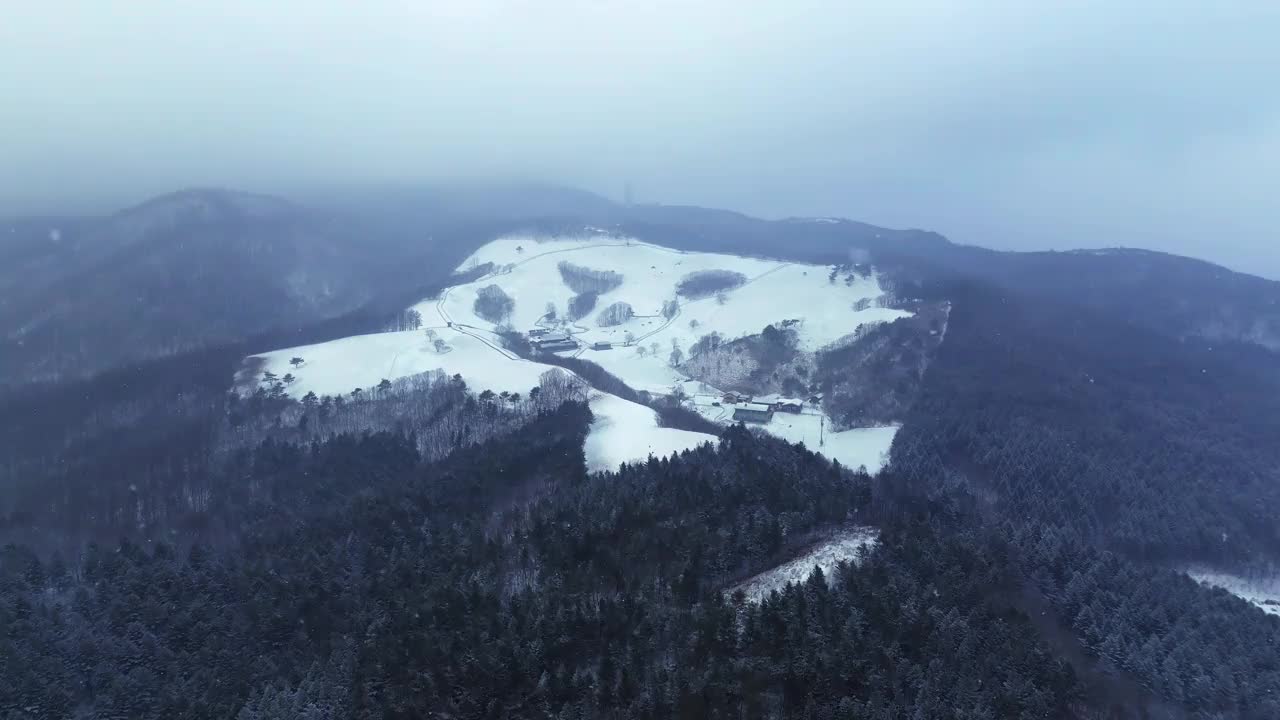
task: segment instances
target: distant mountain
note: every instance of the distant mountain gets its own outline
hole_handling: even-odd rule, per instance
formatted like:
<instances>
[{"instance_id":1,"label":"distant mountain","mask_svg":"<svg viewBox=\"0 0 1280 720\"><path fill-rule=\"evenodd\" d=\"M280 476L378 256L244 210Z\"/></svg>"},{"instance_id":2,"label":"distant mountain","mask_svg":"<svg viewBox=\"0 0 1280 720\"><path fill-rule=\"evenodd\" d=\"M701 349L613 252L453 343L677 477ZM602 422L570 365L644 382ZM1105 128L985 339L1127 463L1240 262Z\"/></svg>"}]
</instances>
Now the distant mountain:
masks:
<instances>
[{"instance_id":1,"label":"distant mountain","mask_svg":"<svg viewBox=\"0 0 1280 720\"><path fill-rule=\"evenodd\" d=\"M899 281L915 288L928 278L935 292L946 284L978 282L1095 311L1180 340L1197 340L1241 344L1280 352L1280 283L1227 269L1208 262L1164 253L1132 249L1103 249L1062 252L1010 252L953 244L937 233L920 230L893 230L839 218L796 218L772 222L718 210L654 206L639 206L619 210L620 227L641 238L687 249L758 254L814 262L846 262L866 254L879 266L897 268Z\"/></svg>"},{"instance_id":2,"label":"distant mountain","mask_svg":"<svg viewBox=\"0 0 1280 720\"><path fill-rule=\"evenodd\" d=\"M970 272L1001 284L1105 312L1174 338L1253 344L1274 351L1280 350L1280 283L1231 270L1207 262L1164 253L1130 249L1085 250L1069 252L999 253L970 249L974 259L966 265Z\"/></svg>"},{"instance_id":3,"label":"distant mountain","mask_svg":"<svg viewBox=\"0 0 1280 720\"><path fill-rule=\"evenodd\" d=\"M129 360L172 353L211 342L239 337L284 323L306 323L352 310L370 299L376 276L369 248L361 247L354 228L280 199L219 190L190 190L163 196L104 218L46 219L14 223L3 251L8 262L0 276L0 377L8 381L41 380L96 371Z\"/></svg>"},{"instance_id":4,"label":"distant mountain","mask_svg":"<svg viewBox=\"0 0 1280 720\"><path fill-rule=\"evenodd\" d=\"M90 373L133 361L282 327L303 326L372 305L384 315L419 300L475 248L502 234L519 231L559 234L602 228L671 247L823 263L844 263L870 256L880 268L892 269L899 296L942 287L935 281L978 282L1102 312L1168 336L1280 350L1280 284L1190 259L1136 250L1016 253L952 244L939 234L921 230L893 230L841 218L797 218L769 221L734 212L690 206L622 205L583 190L539 184L474 185L339 190L309 197L306 206L278 198L221 190L190 190L163 196L107 217L43 217L0 222L0 385Z\"/></svg>"}]
</instances>

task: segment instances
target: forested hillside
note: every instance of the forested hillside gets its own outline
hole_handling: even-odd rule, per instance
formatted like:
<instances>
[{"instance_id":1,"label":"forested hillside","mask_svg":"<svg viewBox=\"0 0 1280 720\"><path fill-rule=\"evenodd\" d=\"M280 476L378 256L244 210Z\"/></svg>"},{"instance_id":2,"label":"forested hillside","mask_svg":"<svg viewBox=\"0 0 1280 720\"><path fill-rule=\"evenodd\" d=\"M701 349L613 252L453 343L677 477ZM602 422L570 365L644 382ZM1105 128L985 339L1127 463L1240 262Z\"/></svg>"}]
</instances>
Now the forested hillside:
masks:
<instances>
[{"instance_id":1,"label":"forested hillside","mask_svg":"<svg viewBox=\"0 0 1280 720\"><path fill-rule=\"evenodd\" d=\"M1088 541L1145 559L1200 559L1213 562L1243 563L1280 552L1280 538L1272 519L1280 509L1280 385L1268 363L1199 345L1179 342L1102 315L989 288L973 287L957 293L947 334L894 458L907 468L924 446L954 473L959 473L1003 515L1068 525Z\"/></svg>"},{"instance_id":2,"label":"forested hillside","mask_svg":"<svg viewBox=\"0 0 1280 720\"><path fill-rule=\"evenodd\" d=\"M353 224L383 214L380 298L277 328L267 319L198 342L136 357L121 334L95 375L49 381L47 373L5 375L0 406L0 717L111 717L457 717L1280 718L1280 616L1183 574L1191 566L1270 580L1280 565L1280 358L1271 348L1275 284L1172 256L1134 252L1009 254L956 246L933 234L822 220L765 221L701 208L619 207L588 195L532 194L534 214L496 212L490 200L421 226L445 201L390 197L347 207ZM719 427L667 398L636 390L588 359L540 354L541 361L576 374L496 394L440 372L355 384L318 398L284 375L232 389L243 357L384 329L410 304L481 275L448 275L474 247L509 229L627 234L675 248L877 269L890 301L917 314L821 349L799 364L778 327L716 348L689 346L691 367L730 352L751 359L767 390L820 393L834 423L902 421L888 465L875 479L743 426ZM656 409L661 427L721 434L719 445L588 474L582 448L592 423L587 384ZM726 590L853 529L868 526L879 538L869 555L755 602ZM39 221L1 252L41 277L57 276ZM587 293L619 279L581 264L557 270ZM114 301L93 309L114 324L135 322ZM2 311L36 318L17 294L6 296ZM213 308L175 293L173 313ZM67 243L83 243L84 226L66 222ZM511 352L533 353L522 337L505 333ZM0 276L5 288L27 287L13 270ZM419 247L415 227L439 232ZM107 323L92 342L111 340Z\"/></svg>"},{"instance_id":3,"label":"forested hillside","mask_svg":"<svg viewBox=\"0 0 1280 720\"><path fill-rule=\"evenodd\" d=\"M551 717L569 714L600 717L883 716L1041 717L1060 714L1077 702L1082 688L1067 665L1052 658L1028 621L1001 596L1017 583L994 540L964 531L952 536L923 508L877 505L869 480L832 467L808 452L732 430L719 451L707 449L602 475L584 476L582 461L583 406L571 404L505 439L423 466L408 438L389 435L337 439L292 453L266 446L257 451L249 481L271 488L246 522L250 535L235 553L127 544L111 549L93 545L76 561L44 561L13 547L0 556L0 615L9 631L0 640L0 706L7 717L62 717L78 709L100 717ZM865 561L752 605L719 592L728 581L768 567L807 539L887 512L882 548ZM316 501L283 526L276 512L302 482Z\"/></svg>"},{"instance_id":4,"label":"forested hillside","mask_svg":"<svg viewBox=\"0 0 1280 720\"><path fill-rule=\"evenodd\" d=\"M521 213L537 215L590 204L588 194L552 187L533 186L419 194L382 193L374 197L316 198L317 205L221 189L191 189L158 197L101 217L53 217L0 220L0 388L83 378L140 362L240 342L268 333L275 335L339 318L379 316L395 312L430 293L473 248L496 234L524 225ZM382 329L368 322L365 332Z\"/></svg>"},{"instance_id":5,"label":"forested hillside","mask_svg":"<svg viewBox=\"0 0 1280 720\"><path fill-rule=\"evenodd\" d=\"M920 399L895 445L894 469L942 495L968 501L987 526L999 527L1019 556L1020 571L1058 629L1067 633L1109 674L1129 678L1164 702L1210 717L1270 717L1280 711L1280 620L1225 592L1201 587L1179 571L1195 561L1245 574L1274 574L1278 545L1274 518L1280 507L1276 442L1280 412L1271 368L1252 353L1241 355L1183 343L1105 316L989 288L970 287L957 292L947 338L930 370Z\"/></svg>"}]
</instances>

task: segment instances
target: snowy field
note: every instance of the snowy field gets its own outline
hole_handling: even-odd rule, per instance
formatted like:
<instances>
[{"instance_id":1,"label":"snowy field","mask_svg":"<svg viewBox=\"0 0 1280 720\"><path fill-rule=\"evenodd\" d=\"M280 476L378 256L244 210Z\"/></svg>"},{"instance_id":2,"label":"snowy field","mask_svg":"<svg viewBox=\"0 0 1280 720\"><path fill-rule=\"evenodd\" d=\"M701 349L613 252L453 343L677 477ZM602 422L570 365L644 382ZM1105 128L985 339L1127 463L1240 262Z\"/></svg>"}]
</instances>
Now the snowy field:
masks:
<instances>
[{"instance_id":1,"label":"snowy field","mask_svg":"<svg viewBox=\"0 0 1280 720\"><path fill-rule=\"evenodd\" d=\"M890 448L900 426L857 428L836 432L832 432L830 420L817 410L806 409L802 415L776 411L769 422L751 425L793 443L803 443L807 449L817 452L852 469L865 468L869 473L876 474L888 463ZM712 396L697 395L693 398L692 408L709 419L718 422L729 422L737 405L727 402L715 407L708 402Z\"/></svg>"},{"instance_id":2,"label":"snowy field","mask_svg":"<svg viewBox=\"0 0 1280 720\"><path fill-rule=\"evenodd\" d=\"M719 254L683 252L645 243L611 238L542 241L529 237L512 237L490 242L464 261L459 271L492 261L497 269L493 275L449 289L443 301L427 300L415 306L425 317L435 317L438 306L448 320L490 329L495 325L475 314L473 307L478 289L495 283L514 299L514 309L507 323L519 331L533 328L542 320L549 302L563 318L574 293L562 280L558 266L562 261L592 269L618 272L623 278L619 287L600 294L595 312L575 322L571 333L586 344L598 341L623 342L629 331L646 348L657 342L660 351L649 359L652 364L665 364L673 339L684 349L713 330L728 340L761 332L766 324L798 319L799 350L814 351L856 331L862 324L889 321L911 313L873 305L884 293L875 276L828 282L829 266L796 264ZM745 285L726 291L723 305L714 296L691 300L680 298L678 316L669 320L661 315L664 301L677 299L676 284L690 273L714 270L738 272L747 277ZM629 303L637 317L620 325L603 328L596 323L596 312L615 302ZM637 352L634 347L589 353L589 358L602 364L618 362L618 355ZM870 302L873 307L855 311L858 301Z\"/></svg>"},{"instance_id":3,"label":"snowy field","mask_svg":"<svg viewBox=\"0 0 1280 720\"><path fill-rule=\"evenodd\" d=\"M516 392L524 394L539 384L545 373L565 373L561 368L509 357L478 339L456 331L440 330L437 334L448 342L449 350L439 354L420 330L357 336L330 342L275 351L258 356L266 361L265 369L281 377L290 372L298 378L285 389L296 399L310 392L322 395L345 395L357 387L367 389L377 385L384 378L393 379L438 369L448 375L461 374L471 391ZM622 462L646 459L650 455L664 457L717 439L707 434L659 427L654 410L608 394L594 392L589 403L595 418L584 449L589 470L615 470ZM295 368L289 361L294 357L302 357L305 363Z\"/></svg>"},{"instance_id":4,"label":"snowy field","mask_svg":"<svg viewBox=\"0 0 1280 720\"><path fill-rule=\"evenodd\" d=\"M610 394L595 392L589 404L595 418L585 444L585 457L589 471L616 470L620 464L651 456L664 457L709 442L714 444L718 438L708 434L669 428L658 427L655 412L648 407L631 402Z\"/></svg>"},{"instance_id":5,"label":"snowy field","mask_svg":"<svg viewBox=\"0 0 1280 720\"><path fill-rule=\"evenodd\" d=\"M832 268L710 253L688 253L623 238L604 236L547 240L522 236L503 238L484 245L458 267L460 271L493 262L494 271L476 281L447 288L438 296L414 305L425 323L422 330L371 334L261 354L265 371L296 377L285 389L292 396L345 394L389 380L434 370L461 375L471 389L527 393L552 366L521 359L502 348L494 332L500 326L475 314L475 303L480 290L496 284L514 303L502 324L519 331L552 326L573 336L583 349L569 352L596 363L637 390L666 395L679 385L686 394L718 395L717 389L692 381L670 363L673 346L684 352L698 339L714 330L726 340L760 333L766 325L794 321L800 349L811 352L855 332L862 324L890 321L910 313L877 306L884 294L876 276L828 279ZM658 427L652 410L599 392L590 404L597 418L587 441L588 464L594 469L614 468L622 461L645 459L649 454L665 455L705 442L708 435ZM762 429L824 454L850 467L876 472L884 465L896 428L860 428L832 434L817 413L795 416L780 413ZM561 276L561 261L586 269L621 274L621 282L600 292L594 310L569 324L552 321L546 312L551 305L556 318L565 318L574 292ZM740 272L745 282L720 294L696 299L677 297L677 284L692 272ZM635 316L617 325L601 326L599 312L617 302L630 304ZM732 408L697 407L706 416L728 422ZM590 344L603 341L615 344L610 350L591 350ZM425 331L429 330L445 345L439 349ZM296 356L305 361L296 367L289 361Z\"/></svg>"},{"instance_id":6,"label":"snowy field","mask_svg":"<svg viewBox=\"0 0 1280 720\"><path fill-rule=\"evenodd\" d=\"M1269 614L1280 615L1280 578L1258 579L1250 579L1230 574L1204 570L1187 570L1186 575L1203 584L1221 588L1253 604Z\"/></svg>"},{"instance_id":7,"label":"snowy field","mask_svg":"<svg viewBox=\"0 0 1280 720\"><path fill-rule=\"evenodd\" d=\"M725 591L730 595L739 590L743 591L748 602L758 603L774 591L782 591L788 583L805 583L815 566L819 567L829 579L841 561L856 562L860 556L873 550L878 540L878 532L873 528L859 528L836 536L815 546L800 556L784 564L755 576Z\"/></svg>"},{"instance_id":8,"label":"snowy field","mask_svg":"<svg viewBox=\"0 0 1280 720\"><path fill-rule=\"evenodd\" d=\"M447 344L446 352L438 352L422 331L391 332L354 336L328 342L279 350L255 356L266 361L265 369L281 377L291 372L297 379L285 388L290 397L301 398L309 391L319 395L346 395L356 388L369 389L385 378L391 380L438 369L449 375L461 374L475 392L485 390L527 393L551 367L502 354L477 338L456 331L442 330L437 333ZM305 362L295 368L289 361L294 357L301 357Z\"/></svg>"}]
</instances>

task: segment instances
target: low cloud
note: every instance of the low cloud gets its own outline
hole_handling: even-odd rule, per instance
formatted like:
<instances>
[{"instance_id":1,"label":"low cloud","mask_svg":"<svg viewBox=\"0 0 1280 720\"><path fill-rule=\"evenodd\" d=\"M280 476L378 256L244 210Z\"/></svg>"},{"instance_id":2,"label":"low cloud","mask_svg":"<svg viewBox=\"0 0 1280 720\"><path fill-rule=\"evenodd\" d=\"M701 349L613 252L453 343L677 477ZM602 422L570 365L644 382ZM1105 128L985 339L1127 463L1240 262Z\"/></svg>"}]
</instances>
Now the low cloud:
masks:
<instances>
[{"instance_id":1,"label":"low cloud","mask_svg":"<svg viewBox=\"0 0 1280 720\"><path fill-rule=\"evenodd\" d=\"M1272 87L1280 71L1280 6L1273 3L1129 2L899 2L599 0L370 2L355 4L323 0L110 3L54 0L11 8L0 28L0 159L0 213L111 206L178 187L213 184L289 194L317 185L493 177L537 178L574 184L615 196L629 179L640 200L725 206L767 216L844 215L891 225L933 228L961 242L1013 248L1141 245L1203 257L1280 277L1280 253L1275 252L1280 176L1280 96Z\"/></svg>"}]
</instances>

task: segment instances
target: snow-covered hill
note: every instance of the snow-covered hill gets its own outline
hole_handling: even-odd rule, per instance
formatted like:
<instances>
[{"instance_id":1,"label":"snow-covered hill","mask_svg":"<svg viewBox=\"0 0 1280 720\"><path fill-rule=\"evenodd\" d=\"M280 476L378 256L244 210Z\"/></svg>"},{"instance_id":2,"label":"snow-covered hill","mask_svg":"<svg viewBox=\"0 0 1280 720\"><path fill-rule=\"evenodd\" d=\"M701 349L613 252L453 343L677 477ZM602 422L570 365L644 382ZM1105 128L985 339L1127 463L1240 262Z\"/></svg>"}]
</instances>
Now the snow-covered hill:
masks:
<instances>
[{"instance_id":1,"label":"snow-covered hill","mask_svg":"<svg viewBox=\"0 0 1280 720\"><path fill-rule=\"evenodd\" d=\"M720 254L684 252L613 235L567 238L505 237L486 244L460 265L459 272L489 267L489 273L414 305L424 322L419 330L358 336L312 346L279 350L261 355L262 370L297 378L285 388L292 396L345 394L387 380L437 369L462 376L472 389L527 393L549 371L564 372L550 365L524 359L504 347L498 331L524 332L532 339L561 336L562 353L593 361L637 390L686 397L689 407L716 422L731 422L739 405L726 401L720 389L692 379L681 362L702 338L714 332L724 341L762 333L766 326L789 328L798 351L809 353L851 337L860 327L910 315L906 311L883 306L884 291L870 270L837 276L834 268ZM653 454L664 455L710 440L710 435L659 427L652 409L597 392L591 406L597 418L587 443L589 465L598 469ZM800 442L848 465L876 471L884 462L896 428L856 428L835 432L819 407L807 403L799 413L778 413L758 427L775 435Z\"/></svg>"}]
</instances>

